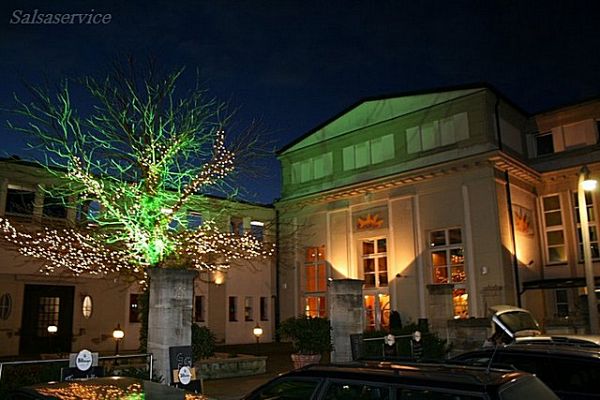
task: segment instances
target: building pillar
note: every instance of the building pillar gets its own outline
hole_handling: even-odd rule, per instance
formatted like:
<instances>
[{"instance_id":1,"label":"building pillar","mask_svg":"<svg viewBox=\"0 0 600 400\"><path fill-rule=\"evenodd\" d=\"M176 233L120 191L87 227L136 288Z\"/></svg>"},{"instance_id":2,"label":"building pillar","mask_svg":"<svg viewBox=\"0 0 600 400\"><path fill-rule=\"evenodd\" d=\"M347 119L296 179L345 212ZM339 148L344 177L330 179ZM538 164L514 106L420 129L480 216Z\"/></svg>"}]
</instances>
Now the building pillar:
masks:
<instances>
[{"instance_id":1,"label":"building pillar","mask_svg":"<svg viewBox=\"0 0 600 400\"><path fill-rule=\"evenodd\" d=\"M150 288L148 326L148 352L154 355L154 369L162 378L164 383L170 384L172 380L169 362L169 348L175 346L191 346L191 333L194 285L194 279L197 275L197 271L172 269L152 268L148 270Z\"/></svg>"},{"instance_id":2,"label":"building pillar","mask_svg":"<svg viewBox=\"0 0 600 400\"><path fill-rule=\"evenodd\" d=\"M330 280L328 294L329 313L332 330L332 341L334 349L330 356L332 362L345 362L352 361L352 349L350 335L358 334L362 334L364 330L364 320L362 280L348 279Z\"/></svg>"}]
</instances>

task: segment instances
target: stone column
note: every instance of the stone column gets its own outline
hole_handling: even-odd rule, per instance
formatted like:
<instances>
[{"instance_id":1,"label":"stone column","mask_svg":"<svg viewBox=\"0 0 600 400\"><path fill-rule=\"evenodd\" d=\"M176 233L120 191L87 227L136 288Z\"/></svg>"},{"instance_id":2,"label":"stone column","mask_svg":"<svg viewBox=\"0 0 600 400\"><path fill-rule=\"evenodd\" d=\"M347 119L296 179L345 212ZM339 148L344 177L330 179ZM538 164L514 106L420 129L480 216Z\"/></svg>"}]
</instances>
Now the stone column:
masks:
<instances>
[{"instance_id":1,"label":"stone column","mask_svg":"<svg viewBox=\"0 0 600 400\"><path fill-rule=\"evenodd\" d=\"M163 383L170 384L172 380L171 373L169 369L169 347L176 346L191 346L191 332L194 286L194 279L197 275L197 271L170 269L152 268L148 270L150 287L148 327L148 352L154 355L154 370L163 377Z\"/></svg>"},{"instance_id":2,"label":"stone column","mask_svg":"<svg viewBox=\"0 0 600 400\"><path fill-rule=\"evenodd\" d=\"M345 362L352 361L352 355L350 335L355 334L363 334L364 328L363 291L362 292L363 281L351 279L330 280L328 294L329 313L332 329L332 339L334 350L331 354L331 362Z\"/></svg>"}]
</instances>

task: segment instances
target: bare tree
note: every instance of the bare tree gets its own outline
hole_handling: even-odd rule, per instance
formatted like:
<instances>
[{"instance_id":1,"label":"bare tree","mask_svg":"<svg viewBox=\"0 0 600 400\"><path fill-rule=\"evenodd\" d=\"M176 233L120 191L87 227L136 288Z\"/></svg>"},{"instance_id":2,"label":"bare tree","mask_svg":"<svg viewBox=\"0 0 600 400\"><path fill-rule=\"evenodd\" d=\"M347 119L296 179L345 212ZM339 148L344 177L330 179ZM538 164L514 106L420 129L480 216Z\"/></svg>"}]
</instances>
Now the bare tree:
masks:
<instances>
[{"instance_id":1,"label":"bare tree","mask_svg":"<svg viewBox=\"0 0 600 400\"><path fill-rule=\"evenodd\" d=\"M9 123L10 127L31 136L31 146L44 153L43 167L54 177L57 184L43 188L49 195L80 211L88 209L93 202L101 205L94 213L88 213L84 224L66 228L46 228L32 233L19 228L6 219L0 219L0 226L5 240L16 246L23 254L45 260L45 273L66 268L76 274L128 273L142 280L148 267L210 269L228 265L233 260L270 256L273 248L247 233L242 235L221 231L218 222L220 214L226 213L225 202L216 202L208 195L218 193L234 197L236 193L235 171L251 169L249 157L266 153L258 137L252 134L240 134L231 139L225 133L232 116L225 104L209 97L197 78L192 90L182 91L175 85L181 81L183 69L160 75L150 63L143 71L131 64L113 66L106 79L99 80L89 77L76 81L66 80L51 94L47 88L29 87L32 99L26 102L15 95L17 123ZM187 229L194 211L204 217L204 223L195 230ZM91 100L82 111L75 106L73 98L88 94Z\"/></svg>"}]
</instances>

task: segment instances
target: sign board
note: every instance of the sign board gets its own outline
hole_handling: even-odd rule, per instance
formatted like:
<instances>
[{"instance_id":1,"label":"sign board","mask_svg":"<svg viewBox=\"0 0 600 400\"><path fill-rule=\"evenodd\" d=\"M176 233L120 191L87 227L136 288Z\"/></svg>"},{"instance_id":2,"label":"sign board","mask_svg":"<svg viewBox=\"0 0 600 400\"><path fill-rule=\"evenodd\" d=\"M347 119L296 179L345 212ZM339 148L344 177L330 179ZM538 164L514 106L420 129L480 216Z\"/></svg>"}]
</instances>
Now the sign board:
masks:
<instances>
[{"instance_id":1,"label":"sign board","mask_svg":"<svg viewBox=\"0 0 600 400\"><path fill-rule=\"evenodd\" d=\"M86 349L82 349L79 353L70 353L69 358L69 368L75 368L81 371L86 371L93 367L98 366L98 353L93 353Z\"/></svg>"},{"instance_id":2,"label":"sign board","mask_svg":"<svg viewBox=\"0 0 600 400\"><path fill-rule=\"evenodd\" d=\"M202 380L196 375L196 371L193 365L193 358L191 346L177 346L169 348L169 355L170 369L172 372L172 385L180 388L199 393L202 393Z\"/></svg>"}]
</instances>

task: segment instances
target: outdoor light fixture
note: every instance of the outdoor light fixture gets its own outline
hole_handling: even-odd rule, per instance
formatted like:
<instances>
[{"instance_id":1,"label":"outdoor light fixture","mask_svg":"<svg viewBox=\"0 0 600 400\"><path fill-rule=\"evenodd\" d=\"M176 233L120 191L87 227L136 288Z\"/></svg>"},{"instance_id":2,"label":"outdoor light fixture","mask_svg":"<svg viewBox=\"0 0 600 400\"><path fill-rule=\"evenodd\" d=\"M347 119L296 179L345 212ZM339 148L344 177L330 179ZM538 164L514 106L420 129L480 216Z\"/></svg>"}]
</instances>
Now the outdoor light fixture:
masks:
<instances>
[{"instance_id":1,"label":"outdoor light fixture","mask_svg":"<svg viewBox=\"0 0 600 400\"><path fill-rule=\"evenodd\" d=\"M121 329L120 324L117 324L117 327L114 329L112 334L114 339L115 339L116 345L115 351L115 355L117 355L119 351L119 343L124 337L124 331Z\"/></svg>"},{"instance_id":2,"label":"outdoor light fixture","mask_svg":"<svg viewBox=\"0 0 600 400\"><path fill-rule=\"evenodd\" d=\"M595 190L598 181L590 178L590 170L584 165L579 172L578 193L578 203L581 231L583 250L584 267L586 282L588 305L590 328L590 334L599 334L599 322L597 306L597 302L595 288L595 280L592 261L588 215L585 195L585 191Z\"/></svg>"},{"instance_id":3,"label":"outdoor light fixture","mask_svg":"<svg viewBox=\"0 0 600 400\"><path fill-rule=\"evenodd\" d=\"M253 333L256 339L257 344L258 344L261 336L262 336L263 332L263 330L258 323L257 323L255 327L253 329Z\"/></svg>"},{"instance_id":4,"label":"outdoor light fixture","mask_svg":"<svg viewBox=\"0 0 600 400\"><path fill-rule=\"evenodd\" d=\"M49 325L47 328L48 333L52 335L52 334L56 334L58 330L58 327L55 325Z\"/></svg>"}]
</instances>

